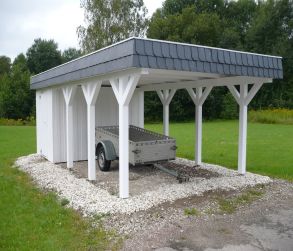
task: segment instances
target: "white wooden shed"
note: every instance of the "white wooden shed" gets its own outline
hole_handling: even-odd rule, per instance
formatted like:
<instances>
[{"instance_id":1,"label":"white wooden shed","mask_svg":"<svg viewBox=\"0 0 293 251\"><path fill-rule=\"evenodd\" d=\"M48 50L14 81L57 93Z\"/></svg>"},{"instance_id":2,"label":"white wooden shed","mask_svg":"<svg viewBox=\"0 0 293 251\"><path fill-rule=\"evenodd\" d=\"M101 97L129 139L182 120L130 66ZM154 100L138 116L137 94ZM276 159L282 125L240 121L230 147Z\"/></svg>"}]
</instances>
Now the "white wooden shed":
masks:
<instances>
[{"instance_id":1,"label":"white wooden shed","mask_svg":"<svg viewBox=\"0 0 293 251\"><path fill-rule=\"evenodd\" d=\"M247 106L262 85L283 77L281 57L265 55L165 41L137 38L130 38L46 71L31 77L31 88L36 90L37 147L37 151L53 163L67 162L67 167L72 169L74 161L88 160L88 180L96 180L95 141L95 126L119 125L119 193L121 198L127 198L129 194L129 178L128 131L129 123L144 128L144 91L156 91L163 105L163 112L164 134L169 135L169 105L177 89L186 89L190 95L195 105L196 136L195 141L195 163L201 165L202 118L202 107L212 88L216 86L227 86L240 106L239 121L238 170L240 174L245 174L246 166Z\"/></svg>"}]
</instances>

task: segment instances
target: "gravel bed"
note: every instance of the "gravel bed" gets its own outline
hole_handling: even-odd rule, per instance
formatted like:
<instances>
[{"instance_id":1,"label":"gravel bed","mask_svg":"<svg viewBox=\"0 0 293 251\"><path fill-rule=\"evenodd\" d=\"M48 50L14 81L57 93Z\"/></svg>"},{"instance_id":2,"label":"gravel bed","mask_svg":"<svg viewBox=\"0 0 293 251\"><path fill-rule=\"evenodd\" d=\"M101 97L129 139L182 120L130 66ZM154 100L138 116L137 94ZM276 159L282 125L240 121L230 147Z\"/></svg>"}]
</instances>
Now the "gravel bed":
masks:
<instances>
[{"instance_id":1,"label":"gravel bed","mask_svg":"<svg viewBox=\"0 0 293 251\"><path fill-rule=\"evenodd\" d=\"M80 211L86 216L91 215L112 213L125 214L129 214L143 210L146 210L165 202L173 202L178 199L185 198L194 195L201 195L205 192L217 190L229 191L271 182L269 177L248 173L244 176L239 174L235 171L217 165L205 164L198 168L220 174L218 176L207 179L203 177L197 178L192 178L190 182L179 184L164 184L155 190L149 190L141 194L133 196L127 199L121 199L114 195L112 195L106 190L98 186L91 183L84 178L78 178L71 172L46 160L42 156L35 154L30 155L18 158L15 165L24 171L30 174L39 187L46 189L53 190L57 192L61 198L67 198L70 202L70 206ZM194 166L194 162L186 159L179 158L172 162L191 167Z\"/></svg>"}]
</instances>

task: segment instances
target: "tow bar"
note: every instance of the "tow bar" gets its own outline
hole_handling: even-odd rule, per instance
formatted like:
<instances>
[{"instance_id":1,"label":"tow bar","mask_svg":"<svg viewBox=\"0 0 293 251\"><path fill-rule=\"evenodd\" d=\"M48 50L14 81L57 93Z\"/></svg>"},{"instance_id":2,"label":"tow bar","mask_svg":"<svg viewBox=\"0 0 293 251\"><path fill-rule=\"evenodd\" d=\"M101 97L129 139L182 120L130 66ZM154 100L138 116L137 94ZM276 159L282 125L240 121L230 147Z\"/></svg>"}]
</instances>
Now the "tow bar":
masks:
<instances>
[{"instance_id":1,"label":"tow bar","mask_svg":"<svg viewBox=\"0 0 293 251\"><path fill-rule=\"evenodd\" d=\"M189 181L189 177L182 172L169 169L158 163L155 163L154 166L155 167L164 172L175 177L178 181L180 183L184 182L188 182Z\"/></svg>"}]
</instances>

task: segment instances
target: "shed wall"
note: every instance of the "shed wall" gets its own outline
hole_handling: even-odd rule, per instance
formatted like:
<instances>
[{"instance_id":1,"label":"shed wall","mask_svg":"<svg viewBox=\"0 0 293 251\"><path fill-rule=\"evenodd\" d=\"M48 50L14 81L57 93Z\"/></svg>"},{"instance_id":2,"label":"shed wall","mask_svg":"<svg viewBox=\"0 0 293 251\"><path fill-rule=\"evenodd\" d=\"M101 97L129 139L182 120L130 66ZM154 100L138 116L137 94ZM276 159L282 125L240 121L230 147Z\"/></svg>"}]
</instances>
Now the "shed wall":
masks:
<instances>
[{"instance_id":1,"label":"shed wall","mask_svg":"<svg viewBox=\"0 0 293 251\"><path fill-rule=\"evenodd\" d=\"M55 88L57 89L52 89L37 91L36 97L37 99L37 139L38 153L40 153L49 160L55 163L66 161L66 107L65 102L61 88ZM85 160L87 159L87 112L86 103L81 89L79 86L73 100L73 118L74 124L73 126L74 136L73 140L74 144L74 161ZM111 87L102 87L97 99L96 106L96 126L118 125L119 114L117 101ZM139 127L139 96L136 90L130 103L130 123Z\"/></svg>"},{"instance_id":2,"label":"shed wall","mask_svg":"<svg viewBox=\"0 0 293 251\"><path fill-rule=\"evenodd\" d=\"M36 113L37 121L36 119L37 139L37 153L38 153L46 157L48 160L53 161L53 132L52 119L53 115L52 110L52 102L53 94L52 89L44 89L36 91Z\"/></svg>"}]
</instances>

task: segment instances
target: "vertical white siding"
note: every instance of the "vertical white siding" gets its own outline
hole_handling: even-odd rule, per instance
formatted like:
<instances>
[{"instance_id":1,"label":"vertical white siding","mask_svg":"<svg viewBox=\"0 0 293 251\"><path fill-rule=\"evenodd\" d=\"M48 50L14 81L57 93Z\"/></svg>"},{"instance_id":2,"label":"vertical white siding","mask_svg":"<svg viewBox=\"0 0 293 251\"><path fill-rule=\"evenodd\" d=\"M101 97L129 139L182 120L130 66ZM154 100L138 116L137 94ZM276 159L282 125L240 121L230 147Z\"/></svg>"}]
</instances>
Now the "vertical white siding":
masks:
<instances>
[{"instance_id":1,"label":"vertical white siding","mask_svg":"<svg viewBox=\"0 0 293 251\"><path fill-rule=\"evenodd\" d=\"M87 111L86 102L81 88L78 88L76 94L74 98L73 107L73 120L74 124L73 128L74 134L74 161L81 160L86 160L87 158Z\"/></svg>"},{"instance_id":2,"label":"vertical white siding","mask_svg":"<svg viewBox=\"0 0 293 251\"><path fill-rule=\"evenodd\" d=\"M96 126L118 125L118 119L119 121L118 112L118 104L113 91L111 87L102 87L96 101Z\"/></svg>"},{"instance_id":3,"label":"vertical white siding","mask_svg":"<svg viewBox=\"0 0 293 251\"><path fill-rule=\"evenodd\" d=\"M37 91L36 94L36 107L37 129L37 152L47 158L48 160L53 161L53 143L52 108L52 90L50 89L42 89L44 90Z\"/></svg>"},{"instance_id":4,"label":"vertical white siding","mask_svg":"<svg viewBox=\"0 0 293 251\"><path fill-rule=\"evenodd\" d=\"M139 126L139 113L140 109L139 104L139 94L138 89L136 89L131 100L129 107L129 124L132 125Z\"/></svg>"},{"instance_id":5,"label":"vertical white siding","mask_svg":"<svg viewBox=\"0 0 293 251\"><path fill-rule=\"evenodd\" d=\"M66 125L65 110L66 108L62 90L57 88L53 89L41 90L36 92L37 135L37 151L43 155L49 160L55 163L62 162L66 162ZM78 87L73 103L73 119L74 123L73 127L74 135L74 161L83 160L87 160L87 116L86 103L81 88ZM118 115L118 104L111 87L102 87L96 102L96 126L117 125L119 120ZM139 124L139 100L138 93L136 90L130 103L130 124L138 126Z\"/></svg>"},{"instance_id":6,"label":"vertical white siding","mask_svg":"<svg viewBox=\"0 0 293 251\"><path fill-rule=\"evenodd\" d=\"M62 91L61 89L56 89L54 90L53 91L53 130L54 152L53 150L54 156L53 161L54 163L58 162L62 162L66 161L66 107L65 102Z\"/></svg>"},{"instance_id":7,"label":"vertical white siding","mask_svg":"<svg viewBox=\"0 0 293 251\"><path fill-rule=\"evenodd\" d=\"M37 152L38 154L42 154L42 145L41 128L41 119L40 115L41 111L41 91L36 91L36 134L37 140L36 138L37 144Z\"/></svg>"},{"instance_id":8,"label":"vertical white siding","mask_svg":"<svg viewBox=\"0 0 293 251\"><path fill-rule=\"evenodd\" d=\"M74 161L83 160L87 159L87 131L86 108L86 104L82 92L79 87L74 97L73 106L73 128L74 136L73 140L74 148L74 155L73 157ZM66 108L64 97L61 89L55 89L53 93L54 100L53 105L53 114L54 148L54 155L53 162L66 162L66 120L65 116Z\"/></svg>"}]
</instances>

